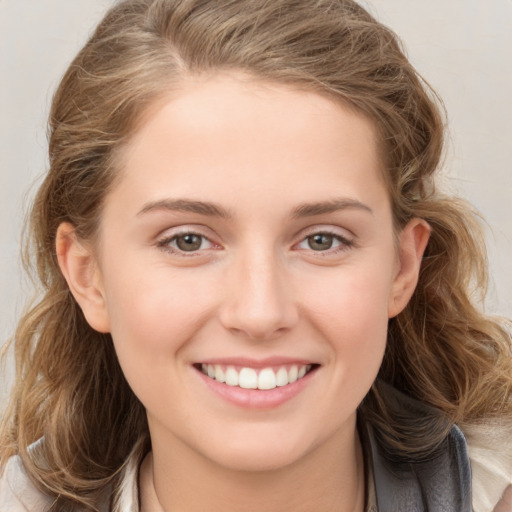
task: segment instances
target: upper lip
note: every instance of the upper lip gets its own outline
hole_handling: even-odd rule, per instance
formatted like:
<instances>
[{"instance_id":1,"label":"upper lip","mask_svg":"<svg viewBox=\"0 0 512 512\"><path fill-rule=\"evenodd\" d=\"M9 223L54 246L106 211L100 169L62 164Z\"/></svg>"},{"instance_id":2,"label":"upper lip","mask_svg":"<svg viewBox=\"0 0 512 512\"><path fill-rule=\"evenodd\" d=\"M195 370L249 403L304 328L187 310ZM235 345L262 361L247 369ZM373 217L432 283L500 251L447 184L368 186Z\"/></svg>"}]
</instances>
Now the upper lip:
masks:
<instances>
[{"instance_id":1,"label":"upper lip","mask_svg":"<svg viewBox=\"0 0 512 512\"><path fill-rule=\"evenodd\" d=\"M208 364L212 365L235 366L254 368L263 368L279 366L299 365L299 366L311 364L318 364L313 361L305 359L288 357L274 356L261 359L257 359L244 357L214 358L210 358L199 361L195 364Z\"/></svg>"}]
</instances>

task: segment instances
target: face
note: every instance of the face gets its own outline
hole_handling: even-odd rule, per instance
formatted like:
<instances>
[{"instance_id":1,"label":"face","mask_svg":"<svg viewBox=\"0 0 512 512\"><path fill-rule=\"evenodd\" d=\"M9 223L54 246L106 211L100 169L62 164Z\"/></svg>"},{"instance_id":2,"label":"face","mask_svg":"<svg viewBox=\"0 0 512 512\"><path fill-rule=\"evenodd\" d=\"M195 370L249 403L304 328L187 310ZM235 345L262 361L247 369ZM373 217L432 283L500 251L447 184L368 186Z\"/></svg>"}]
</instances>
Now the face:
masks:
<instances>
[{"instance_id":1,"label":"face","mask_svg":"<svg viewBox=\"0 0 512 512\"><path fill-rule=\"evenodd\" d=\"M354 441L356 409L376 377L385 349L388 318L404 306L408 296L403 284L404 271L394 232L389 198L382 178L374 127L368 119L319 95L234 75L217 75L188 84L184 91L154 105L122 154L119 181L106 198L95 255L94 300L79 299L91 325L97 329L111 332L119 360L128 382L146 408L154 446L186 446L189 451L227 467L239 469L266 469L285 466L342 439ZM418 250L414 235L401 245Z\"/></svg>"}]
</instances>

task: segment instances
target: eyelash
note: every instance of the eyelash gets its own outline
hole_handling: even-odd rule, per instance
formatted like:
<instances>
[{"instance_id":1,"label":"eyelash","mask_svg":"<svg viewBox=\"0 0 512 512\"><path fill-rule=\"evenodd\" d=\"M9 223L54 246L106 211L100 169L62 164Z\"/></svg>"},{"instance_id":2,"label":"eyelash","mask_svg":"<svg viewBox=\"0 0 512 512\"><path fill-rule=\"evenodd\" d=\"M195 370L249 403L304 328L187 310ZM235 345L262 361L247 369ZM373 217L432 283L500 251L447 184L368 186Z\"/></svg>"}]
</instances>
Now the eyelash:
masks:
<instances>
[{"instance_id":1,"label":"eyelash","mask_svg":"<svg viewBox=\"0 0 512 512\"><path fill-rule=\"evenodd\" d=\"M321 230L319 231L312 231L304 236L299 243L294 245L294 247L303 243L315 236L327 236L331 237L341 244L337 247L316 251L310 248L305 250L310 251L320 256L324 257L337 254L346 251L355 246L355 241L347 238L333 231L327 230ZM202 241L201 246L204 240L215 246L211 240L203 234L192 231L184 231L172 235L156 242L157 247L166 252L183 257L195 257L200 256L203 250L199 249L192 251L185 251L171 246L170 244L177 241L181 237L189 235L199 237Z\"/></svg>"},{"instance_id":2,"label":"eyelash","mask_svg":"<svg viewBox=\"0 0 512 512\"><path fill-rule=\"evenodd\" d=\"M311 251L317 255L322 257L326 257L338 254L342 252L346 251L355 246L355 241L343 236L336 232L326 229L328 230L312 231L306 234L298 245L304 243L309 239L316 236L327 236L332 237L335 241L339 242L339 246L321 251L316 251L310 248L305 250Z\"/></svg>"},{"instance_id":3,"label":"eyelash","mask_svg":"<svg viewBox=\"0 0 512 512\"><path fill-rule=\"evenodd\" d=\"M203 241L208 241L210 244L215 245L209 238L202 234L192 231L184 231L173 234L172 236L164 238L161 240L157 241L157 247L166 252L183 257L196 257L201 255L201 251L200 249L193 251L184 251L177 248L171 246L170 244L177 241L181 237L190 236L194 236L198 237L202 240L201 243L202 246Z\"/></svg>"}]
</instances>

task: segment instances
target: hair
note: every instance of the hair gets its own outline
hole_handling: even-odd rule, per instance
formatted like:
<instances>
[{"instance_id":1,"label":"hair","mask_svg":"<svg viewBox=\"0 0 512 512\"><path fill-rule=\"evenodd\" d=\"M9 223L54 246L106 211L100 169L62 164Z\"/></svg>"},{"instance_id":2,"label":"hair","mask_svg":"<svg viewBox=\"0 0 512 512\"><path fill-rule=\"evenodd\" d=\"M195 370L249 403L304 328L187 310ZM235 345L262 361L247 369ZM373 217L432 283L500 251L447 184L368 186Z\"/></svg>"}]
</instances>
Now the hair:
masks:
<instances>
[{"instance_id":1,"label":"hair","mask_svg":"<svg viewBox=\"0 0 512 512\"><path fill-rule=\"evenodd\" d=\"M83 240L95 238L105 198L115 183L119 153L130 138L149 106L196 74L241 71L258 79L303 88L347 104L372 119L378 130L397 233L414 216L426 220L432 229L415 294L405 310L390 321L387 347L379 377L359 409L389 446L411 457L439 445L451 423L468 424L512 414L512 360L509 334L504 323L485 315L473 302L473 295L486 289L487 267L485 248L478 218L465 202L442 195L432 181L443 151L444 121L442 102L409 62L396 35L352 0L125 0L115 4L71 64L54 96L49 123L49 170L32 206L25 261L36 269L43 290L42 299L21 318L14 337L17 378L1 432L0 461L3 465L12 454L19 454L30 478L55 500L51 510L68 510L72 504L95 510L107 484L114 484L134 445L150 446L144 408L130 389L118 364L110 335L97 333L89 326L59 270L55 252L56 231L61 222L70 222ZM434 427L415 425L394 411L383 390L386 383L443 412ZM40 437L45 439L34 451L27 448Z\"/></svg>"}]
</instances>

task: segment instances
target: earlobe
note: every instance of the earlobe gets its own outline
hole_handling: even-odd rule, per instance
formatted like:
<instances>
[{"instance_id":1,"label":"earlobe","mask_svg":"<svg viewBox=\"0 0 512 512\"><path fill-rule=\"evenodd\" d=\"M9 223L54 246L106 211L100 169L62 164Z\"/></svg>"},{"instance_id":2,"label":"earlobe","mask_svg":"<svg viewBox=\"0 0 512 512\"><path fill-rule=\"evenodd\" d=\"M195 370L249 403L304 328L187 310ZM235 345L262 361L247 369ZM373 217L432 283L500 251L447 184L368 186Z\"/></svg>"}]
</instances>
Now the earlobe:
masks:
<instances>
[{"instance_id":1,"label":"earlobe","mask_svg":"<svg viewBox=\"0 0 512 512\"><path fill-rule=\"evenodd\" d=\"M82 310L90 326L97 331L106 333L110 331L110 325L100 273L92 248L79 240L74 228L70 223L64 222L59 225L56 237L56 251L58 264L72 294Z\"/></svg>"},{"instance_id":2,"label":"earlobe","mask_svg":"<svg viewBox=\"0 0 512 512\"><path fill-rule=\"evenodd\" d=\"M388 317L391 318L399 314L406 306L414 292L418 281L423 255L429 240L431 229L427 222L422 219L414 218L406 225L400 234L399 239L399 268L392 285L388 308Z\"/></svg>"}]
</instances>

